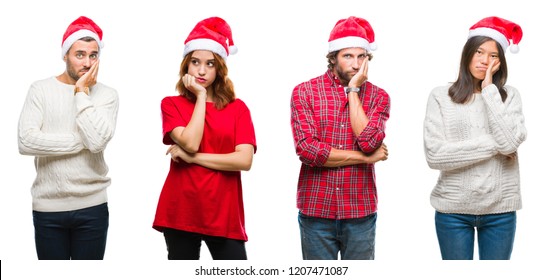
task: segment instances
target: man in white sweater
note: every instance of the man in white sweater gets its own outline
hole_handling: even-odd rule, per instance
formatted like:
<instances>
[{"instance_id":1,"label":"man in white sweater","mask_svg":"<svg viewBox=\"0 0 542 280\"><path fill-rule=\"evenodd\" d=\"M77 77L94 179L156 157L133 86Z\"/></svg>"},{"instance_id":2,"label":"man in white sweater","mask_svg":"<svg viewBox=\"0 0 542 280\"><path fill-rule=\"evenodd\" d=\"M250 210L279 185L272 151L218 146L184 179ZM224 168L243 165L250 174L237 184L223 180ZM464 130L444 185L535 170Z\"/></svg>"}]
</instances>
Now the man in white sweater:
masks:
<instances>
[{"instance_id":1,"label":"man in white sweater","mask_svg":"<svg viewBox=\"0 0 542 280\"><path fill-rule=\"evenodd\" d=\"M35 156L35 166L37 175L31 189L36 248L39 259L103 259L105 251L109 218L106 189L110 184L110 179L107 175L108 168L104 160L104 149L114 134L118 109L118 94L114 89L97 82L100 52L103 46L101 28L90 19L82 16L70 24L63 37L62 46L62 57L66 65L65 72L57 76L34 82L30 87L25 103L20 116L18 131L18 145L20 154Z\"/></svg>"}]
</instances>

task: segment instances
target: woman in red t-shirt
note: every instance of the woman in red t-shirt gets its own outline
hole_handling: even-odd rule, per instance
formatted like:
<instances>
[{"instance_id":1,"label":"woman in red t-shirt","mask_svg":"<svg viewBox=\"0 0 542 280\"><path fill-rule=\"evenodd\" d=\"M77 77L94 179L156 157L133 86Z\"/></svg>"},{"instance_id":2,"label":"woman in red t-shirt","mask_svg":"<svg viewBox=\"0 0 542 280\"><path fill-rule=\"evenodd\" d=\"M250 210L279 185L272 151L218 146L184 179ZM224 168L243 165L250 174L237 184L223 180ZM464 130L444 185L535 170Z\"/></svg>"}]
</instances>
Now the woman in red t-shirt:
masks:
<instances>
[{"instance_id":1,"label":"woman in red t-shirt","mask_svg":"<svg viewBox=\"0 0 542 280\"><path fill-rule=\"evenodd\" d=\"M246 259L245 243L248 239L245 230L241 178L241 170L249 171L256 148L255 134L249 109L241 99L236 99L232 82L227 78L228 70L225 62L229 54L233 54L237 51L232 39L230 26L222 18L212 17L198 23L185 41L184 55L180 71L180 78L176 88L180 95L165 97L161 105L163 124L163 143L170 146L167 152L172 158L169 171L160 196L153 225L156 230L163 232L168 250L168 259L199 259L201 242L205 240L213 259Z\"/></svg>"}]
</instances>

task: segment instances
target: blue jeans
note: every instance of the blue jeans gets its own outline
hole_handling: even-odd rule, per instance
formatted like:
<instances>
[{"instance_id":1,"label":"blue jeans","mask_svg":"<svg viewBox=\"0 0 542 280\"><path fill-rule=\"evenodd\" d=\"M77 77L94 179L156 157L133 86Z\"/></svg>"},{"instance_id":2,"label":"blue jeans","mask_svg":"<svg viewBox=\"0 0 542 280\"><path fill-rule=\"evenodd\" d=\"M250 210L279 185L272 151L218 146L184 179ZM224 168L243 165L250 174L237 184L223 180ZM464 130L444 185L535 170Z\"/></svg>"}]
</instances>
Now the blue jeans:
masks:
<instances>
[{"instance_id":1,"label":"blue jeans","mask_svg":"<svg viewBox=\"0 0 542 280\"><path fill-rule=\"evenodd\" d=\"M304 215L299 212L298 219L300 230L303 260L337 260L339 252L342 260L374 260L376 223L377 215L375 213L363 218L349 219L341 220L317 218Z\"/></svg>"},{"instance_id":2,"label":"blue jeans","mask_svg":"<svg viewBox=\"0 0 542 280\"><path fill-rule=\"evenodd\" d=\"M516 212L511 212L499 214L481 215L453 214L447 214L436 212L435 217L435 223L441 254L443 260L472 260L473 256L475 236L475 228L477 232L479 258L482 260L509 260L512 252L516 227Z\"/></svg>"},{"instance_id":3,"label":"blue jeans","mask_svg":"<svg viewBox=\"0 0 542 280\"><path fill-rule=\"evenodd\" d=\"M38 259L43 260L102 260L105 252L107 234L109 222L109 215L107 202L100 205L72 211L54 212L43 212L33 211L33 217L35 232L35 240Z\"/></svg>"}]
</instances>

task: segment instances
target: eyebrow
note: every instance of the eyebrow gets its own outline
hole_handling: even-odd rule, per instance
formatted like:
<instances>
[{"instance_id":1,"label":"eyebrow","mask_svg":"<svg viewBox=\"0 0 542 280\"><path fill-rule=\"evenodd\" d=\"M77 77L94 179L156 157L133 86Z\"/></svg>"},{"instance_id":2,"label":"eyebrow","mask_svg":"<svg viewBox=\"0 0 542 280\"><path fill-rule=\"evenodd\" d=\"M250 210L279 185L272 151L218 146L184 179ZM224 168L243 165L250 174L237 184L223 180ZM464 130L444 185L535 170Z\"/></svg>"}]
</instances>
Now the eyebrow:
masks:
<instances>
[{"instance_id":1,"label":"eyebrow","mask_svg":"<svg viewBox=\"0 0 542 280\"><path fill-rule=\"evenodd\" d=\"M84 50L77 50L74 52L79 53L88 53ZM92 51L92 52L89 53L91 54L97 54L100 52L96 51Z\"/></svg>"},{"instance_id":2,"label":"eyebrow","mask_svg":"<svg viewBox=\"0 0 542 280\"><path fill-rule=\"evenodd\" d=\"M353 55L355 54L348 52L346 52L341 55L343 56L348 55L353 56L355 56L357 55ZM369 53L367 52L359 54L356 56L366 55L369 55Z\"/></svg>"},{"instance_id":3,"label":"eyebrow","mask_svg":"<svg viewBox=\"0 0 542 280\"><path fill-rule=\"evenodd\" d=\"M492 52L482 47L477 48L478 51L482 51L491 53L492 54L496 54L500 53L497 51L499 50Z\"/></svg>"},{"instance_id":4,"label":"eyebrow","mask_svg":"<svg viewBox=\"0 0 542 280\"><path fill-rule=\"evenodd\" d=\"M197 61L201 61L203 60L197 57L192 56L192 59L199 60ZM205 62L215 62L215 61L214 57L213 59L206 60Z\"/></svg>"}]
</instances>

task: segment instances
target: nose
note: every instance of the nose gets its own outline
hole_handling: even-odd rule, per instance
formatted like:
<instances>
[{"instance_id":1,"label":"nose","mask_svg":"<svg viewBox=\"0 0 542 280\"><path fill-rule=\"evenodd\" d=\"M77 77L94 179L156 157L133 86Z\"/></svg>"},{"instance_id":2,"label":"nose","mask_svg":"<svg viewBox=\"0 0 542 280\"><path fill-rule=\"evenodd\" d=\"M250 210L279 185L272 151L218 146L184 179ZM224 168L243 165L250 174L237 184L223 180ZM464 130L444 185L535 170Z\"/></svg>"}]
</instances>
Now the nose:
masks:
<instances>
[{"instance_id":1,"label":"nose","mask_svg":"<svg viewBox=\"0 0 542 280\"><path fill-rule=\"evenodd\" d=\"M88 56L86 56L83 60L84 66L86 67L90 67L92 65L92 61L90 57Z\"/></svg>"},{"instance_id":2,"label":"nose","mask_svg":"<svg viewBox=\"0 0 542 280\"><path fill-rule=\"evenodd\" d=\"M480 62L484 64L489 64L490 60L490 56L488 55L484 55L480 57Z\"/></svg>"},{"instance_id":3,"label":"nose","mask_svg":"<svg viewBox=\"0 0 542 280\"><path fill-rule=\"evenodd\" d=\"M352 68L355 70L359 70L362 63L362 60L364 59L354 59L352 64Z\"/></svg>"},{"instance_id":4,"label":"nose","mask_svg":"<svg viewBox=\"0 0 542 280\"><path fill-rule=\"evenodd\" d=\"M198 69L198 73L200 76L204 76L206 72L206 68L205 65L200 65Z\"/></svg>"}]
</instances>

